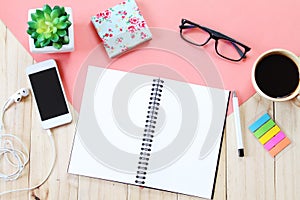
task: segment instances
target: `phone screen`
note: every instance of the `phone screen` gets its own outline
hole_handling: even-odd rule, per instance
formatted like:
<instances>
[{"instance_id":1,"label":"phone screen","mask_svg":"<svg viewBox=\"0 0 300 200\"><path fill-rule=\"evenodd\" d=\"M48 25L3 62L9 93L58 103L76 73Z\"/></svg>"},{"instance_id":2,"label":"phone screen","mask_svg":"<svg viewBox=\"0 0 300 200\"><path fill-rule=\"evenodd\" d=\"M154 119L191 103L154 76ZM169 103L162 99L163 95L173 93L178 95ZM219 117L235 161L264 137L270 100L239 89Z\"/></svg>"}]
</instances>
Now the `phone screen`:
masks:
<instances>
[{"instance_id":1,"label":"phone screen","mask_svg":"<svg viewBox=\"0 0 300 200\"><path fill-rule=\"evenodd\" d=\"M61 85L59 79L58 74L55 67L45 70L29 75L29 77L34 95L36 100L39 112L41 116L42 121L50 119L58 116L63 115L68 113L68 108L66 103Z\"/></svg>"}]
</instances>

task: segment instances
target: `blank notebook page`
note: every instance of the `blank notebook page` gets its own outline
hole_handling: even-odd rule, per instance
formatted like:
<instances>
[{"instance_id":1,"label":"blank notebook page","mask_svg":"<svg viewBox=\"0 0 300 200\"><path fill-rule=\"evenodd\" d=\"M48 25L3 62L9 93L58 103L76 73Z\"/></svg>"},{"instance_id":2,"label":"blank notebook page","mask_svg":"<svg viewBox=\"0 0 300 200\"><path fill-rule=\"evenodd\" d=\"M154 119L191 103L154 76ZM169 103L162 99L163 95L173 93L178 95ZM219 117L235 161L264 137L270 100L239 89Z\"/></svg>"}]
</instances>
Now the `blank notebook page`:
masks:
<instances>
[{"instance_id":1,"label":"blank notebook page","mask_svg":"<svg viewBox=\"0 0 300 200\"><path fill-rule=\"evenodd\" d=\"M127 183L207 198L212 198L219 157L221 143L229 96L229 91L202 86L169 79L89 66L88 70L81 108L68 171L70 173Z\"/></svg>"}]
</instances>

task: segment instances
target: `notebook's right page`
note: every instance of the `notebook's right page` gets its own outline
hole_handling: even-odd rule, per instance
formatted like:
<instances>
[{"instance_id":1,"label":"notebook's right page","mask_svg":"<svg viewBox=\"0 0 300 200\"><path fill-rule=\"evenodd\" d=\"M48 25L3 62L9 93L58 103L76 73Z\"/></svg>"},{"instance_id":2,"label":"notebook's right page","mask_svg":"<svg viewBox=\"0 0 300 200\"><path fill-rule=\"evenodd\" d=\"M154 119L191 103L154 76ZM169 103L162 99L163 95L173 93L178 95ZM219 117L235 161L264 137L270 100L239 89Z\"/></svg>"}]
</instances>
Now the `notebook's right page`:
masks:
<instances>
[{"instance_id":1,"label":"notebook's right page","mask_svg":"<svg viewBox=\"0 0 300 200\"><path fill-rule=\"evenodd\" d=\"M212 198L217 170L222 136L225 122L230 91L212 88L161 78L164 82L160 100L159 112L156 125L155 135L153 139L150 158L145 182L145 186L155 188L171 191L207 198Z\"/></svg>"}]
</instances>

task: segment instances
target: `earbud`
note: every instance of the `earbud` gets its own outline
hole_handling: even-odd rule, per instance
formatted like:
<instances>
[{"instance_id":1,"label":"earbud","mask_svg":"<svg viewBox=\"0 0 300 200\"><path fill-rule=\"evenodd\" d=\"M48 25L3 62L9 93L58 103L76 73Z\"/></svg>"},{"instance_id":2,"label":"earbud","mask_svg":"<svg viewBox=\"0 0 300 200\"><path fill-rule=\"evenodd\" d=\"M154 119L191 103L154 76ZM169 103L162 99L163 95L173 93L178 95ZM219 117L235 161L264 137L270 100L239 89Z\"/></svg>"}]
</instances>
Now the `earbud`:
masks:
<instances>
[{"instance_id":1,"label":"earbud","mask_svg":"<svg viewBox=\"0 0 300 200\"><path fill-rule=\"evenodd\" d=\"M5 110L11 105L14 103L17 103L21 101L23 97L27 97L29 94L29 89L25 88L21 88L10 97L5 104L3 111L4 110Z\"/></svg>"},{"instance_id":2,"label":"earbud","mask_svg":"<svg viewBox=\"0 0 300 200\"><path fill-rule=\"evenodd\" d=\"M23 97L25 97L29 95L29 89L27 88L22 88L20 89L15 93L21 95Z\"/></svg>"},{"instance_id":3,"label":"earbud","mask_svg":"<svg viewBox=\"0 0 300 200\"><path fill-rule=\"evenodd\" d=\"M25 97L29 95L29 89L25 88L21 88L10 97L9 98L3 106L1 111L0 112L0 130L1 132L4 128L3 118L4 116L5 111L14 103L17 103L21 101L23 97Z\"/></svg>"},{"instance_id":4,"label":"earbud","mask_svg":"<svg viewBox=\"0 0 300 200\"><path fill-rule=\"evenodd\" d=\"M29 95L29 89L25 88L22 88L20 89L11 97L14 101L15 102L17 103L21 101L23 96L24 97L25 97Z\"/></svg>"}]
</instances>

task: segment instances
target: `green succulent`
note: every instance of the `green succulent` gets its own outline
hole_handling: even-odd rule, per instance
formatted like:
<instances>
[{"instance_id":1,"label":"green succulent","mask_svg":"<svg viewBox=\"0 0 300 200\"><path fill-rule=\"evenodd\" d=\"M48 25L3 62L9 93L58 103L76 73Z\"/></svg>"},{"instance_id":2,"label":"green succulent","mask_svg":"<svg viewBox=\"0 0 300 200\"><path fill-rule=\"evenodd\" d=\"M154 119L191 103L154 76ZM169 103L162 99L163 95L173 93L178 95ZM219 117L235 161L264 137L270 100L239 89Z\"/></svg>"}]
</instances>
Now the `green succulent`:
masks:
<instances>
[{"instance_id":1,"label":"green succulent","mask_svg":"<svg viewBox=\"0 0 300 200\"><path fill-rule=\"evenodd\" d=\"M37 9L36 12L31 14L31 20L33 21L28 21L28 26L27 33L34 39L34 43L36 48L41 48L47 46L52 46L56 48L56 49L60 49L64 44L69 44L68 28L73 24L69 20L69 14L66 13L64 7L55 6L53 9L47 4L43 6L42 10Z\"/></svg>"}]
</instances>

